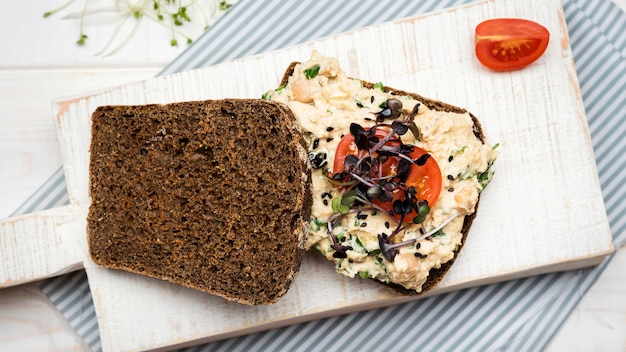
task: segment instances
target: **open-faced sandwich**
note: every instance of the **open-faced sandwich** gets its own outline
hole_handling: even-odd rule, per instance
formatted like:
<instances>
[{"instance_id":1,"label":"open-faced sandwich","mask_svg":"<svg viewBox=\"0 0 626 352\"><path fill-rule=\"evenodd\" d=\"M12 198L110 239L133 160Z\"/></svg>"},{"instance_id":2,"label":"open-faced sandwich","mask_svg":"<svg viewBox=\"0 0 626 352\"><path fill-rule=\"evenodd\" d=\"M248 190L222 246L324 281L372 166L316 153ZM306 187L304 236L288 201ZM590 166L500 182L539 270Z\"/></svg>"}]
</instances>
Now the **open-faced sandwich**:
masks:
<instances>
[{"instance_id":1,"label":"open-faced sandwich","mask_svg":"<svg viewBox=\"0 0 626 352\"><path fill-rule=\"evenodd\" d=\"M373 84L349 77L340 67L337 60L314 52L307 62L290 64L279 87L264 94L264 98L283 103L291 109L302 128L313 168L313 206L307 247L316 249L335 264L336 271L348 276L375 279L407 294L424 292L436 285L452 264L463 244L476 213L480 195L492 178L492 166L497 155L495 148L487 144L478 120L464 109L384 86L379 83Z\"/></svg>"}]
</instances>

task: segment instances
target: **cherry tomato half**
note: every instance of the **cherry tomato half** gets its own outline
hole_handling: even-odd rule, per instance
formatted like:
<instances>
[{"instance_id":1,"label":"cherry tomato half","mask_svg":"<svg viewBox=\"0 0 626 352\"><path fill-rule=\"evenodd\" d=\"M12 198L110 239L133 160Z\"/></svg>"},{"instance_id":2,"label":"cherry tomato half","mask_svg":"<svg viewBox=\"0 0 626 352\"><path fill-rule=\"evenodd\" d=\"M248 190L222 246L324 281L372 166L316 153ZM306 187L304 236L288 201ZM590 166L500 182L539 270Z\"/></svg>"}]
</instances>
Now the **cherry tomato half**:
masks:
<instances>
[{"instance_id":1,"label":"cherry tomato half","mask_svg":"<svg viewBox=\"0 0 626 352\"><path fill-rule=\"evenodd\" d=\"M538 23L529 20L509 18L502 18L484 21L477 26L475 32L475 50L478 60L485 66L496 71L506 71L519 69L529 65L538 59L545 51L548 45L550 35L547 29Z\"/></svg>"},{"instance_id":2,"label":"cherry tomato half","mask_svg":"<svg viewBox=\"0 0 626 352\"><path fill-rule=\"evenodd\" d=\"M420 200L426 200L431 208L439 197L442 186L442 175L439 167L434 158L429 157L424 165L420 166L413 164L405 183L407 189L412 186L416 189L416 197ZM368 152L357 149L353 134L347 134L339 142L335 155L333 166L333 173L339 173L345 171L344 161L348 155L354 155L359 158L365 156ZM374 203L387 211L392 210L394 200L405 200L405 194L403 189L397 188L393 191L391 201L384 202L375 198ZM397 172L398 159L391 157L383 162L382 167L382 176L395 176ZM407 155L414 160L415 160L428 153L417 146ZM384 138L389 132L378 128L375 134L379 139ZM405 216L404 222L411 222L417 214L414 210ZM386 145L393 146L397 146L401 143L397 141L389 141ZM400 215L394 213L394 218L400 220Z\"/></svg>"}]
</instances>

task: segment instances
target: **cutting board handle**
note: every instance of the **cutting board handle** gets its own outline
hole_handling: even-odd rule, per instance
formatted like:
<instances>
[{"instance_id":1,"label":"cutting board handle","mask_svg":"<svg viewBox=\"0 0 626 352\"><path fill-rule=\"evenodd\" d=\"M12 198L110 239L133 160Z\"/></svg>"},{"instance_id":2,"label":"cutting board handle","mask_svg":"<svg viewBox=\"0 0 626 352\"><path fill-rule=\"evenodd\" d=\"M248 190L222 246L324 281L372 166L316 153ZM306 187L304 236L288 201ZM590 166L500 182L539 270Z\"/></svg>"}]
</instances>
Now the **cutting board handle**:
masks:
<instances>
[{"instance_id":1,"label":"cutting board handle","mask_svg":"<svg viewBox=\"0 0 626 352\"><path fill-rule=\"evenodd\" d=\"M84 225L85 217L80 215L77 207L71 205L37 212L16 217L0 220L0 287L8 287L55 276L65 273L81 269L87 254Z\"/></svg>"}]
</instances>

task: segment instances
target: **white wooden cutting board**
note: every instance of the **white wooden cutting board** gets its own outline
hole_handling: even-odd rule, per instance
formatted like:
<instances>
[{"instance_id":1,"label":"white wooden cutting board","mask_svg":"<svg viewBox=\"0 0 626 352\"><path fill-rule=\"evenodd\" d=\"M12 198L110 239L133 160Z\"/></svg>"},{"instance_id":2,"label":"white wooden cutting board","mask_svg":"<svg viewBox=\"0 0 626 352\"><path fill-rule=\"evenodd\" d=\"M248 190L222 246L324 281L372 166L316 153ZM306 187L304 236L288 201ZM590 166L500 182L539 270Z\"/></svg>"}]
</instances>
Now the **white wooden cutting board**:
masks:
<instances>
[{"instance_id":1,"label":"white wooden cutting board","mask_svg":"<svg viewBox=\"0 0 626 352\"><path fill-rule=\"evenodd\" d=\"M223 338L336 314L404 302L416 297L401 297L368 280L348 279L334 273L332 265L313 253L306 256L298 278L286 296L273 306L248 307L169 283L129 273L97 267L88 257L85 229L88 205L88 169L91 113L97 106L111 104L142 104L235 97L258 98L265 91L276 87L289 62L306 60L314 48L327 56L336 56L348 74L467 108L480 119L490 144L500 143L495 179L483 194L479 213L461 255L444 280L432 294L541 273L595 265L614 249L595 167L595 161L560 2L539 0L519 1L493 0L355 31L283 50L202 69L161 77L78 98L54 102L53 106L70 200L69 206L5 220L0 225L0 288L86 268L98 318L103 349L113 351L151 349ZM481 67L473 55L473 30L480 21L497 17L523 17L544 24L553 35L545 55L532 66L515 72L495 73Z\"/></svg>"}]
</instances>

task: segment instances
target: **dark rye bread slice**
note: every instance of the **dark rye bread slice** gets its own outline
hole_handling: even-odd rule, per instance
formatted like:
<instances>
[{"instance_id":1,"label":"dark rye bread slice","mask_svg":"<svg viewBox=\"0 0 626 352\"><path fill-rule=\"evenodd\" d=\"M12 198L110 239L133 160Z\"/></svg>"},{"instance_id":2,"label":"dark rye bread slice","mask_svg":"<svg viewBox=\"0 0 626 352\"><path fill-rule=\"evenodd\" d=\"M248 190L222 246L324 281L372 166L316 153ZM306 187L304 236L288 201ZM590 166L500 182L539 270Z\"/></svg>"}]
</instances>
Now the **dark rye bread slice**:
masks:
<instances>
[{"instance_id":1,"label":"dark rye bread slice","mask_svg":"<svg viewBox=\"0 0 626 352\"><path fill-rule=\"evenodd\" d=\"M465 216L462 231L462 240L460 245L455 252L453 259L441 265L440 268L430 270L427 281L423 284L421 293L394 283L384 283L378 280L372 279L376 282L387 286L404 295L421 295L438 285L453 264L465 242L471 226L476 216L480 199L480 193L475 208L475 212L469 215ZM465 109L458 107L439 101L427 98L415 93L412 93L384 86L383 91L388 92L398 96L411 96L429 108L433 110L458 113L463 114L469 112ZM473 133L484 145L485 137L480 122L473 114L469 113L473 121ZM288 67L284 74L279 86L286 85L295 68L301 62L292 62ZM363 86L370 89L374 88L374 83L362 81Z\"/></svg>"},{"instance_id":2,"label":"dark rye bread slice","mask_svg":"<svg viewBox=\"0 0 626 352\"><path fill-rule=\"evenodd\" d=\"M91 257L97 264L166 280L249 305L274 303L285 293L296 277L304 253L312 202L310 187L310 166L304 140L292 113L286 106L271 101L230 99L222 100L184 102L164 105L122 106L101 106L92 114L92 140L90 150L90 193L92 200L87 219L88 244Z\"/></svg>"}]
</instances>

